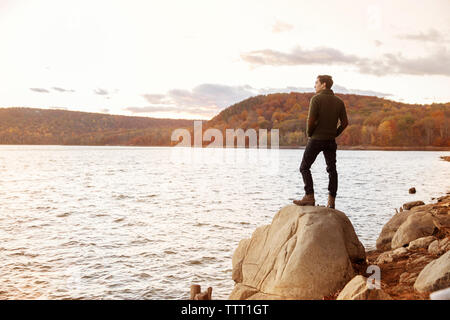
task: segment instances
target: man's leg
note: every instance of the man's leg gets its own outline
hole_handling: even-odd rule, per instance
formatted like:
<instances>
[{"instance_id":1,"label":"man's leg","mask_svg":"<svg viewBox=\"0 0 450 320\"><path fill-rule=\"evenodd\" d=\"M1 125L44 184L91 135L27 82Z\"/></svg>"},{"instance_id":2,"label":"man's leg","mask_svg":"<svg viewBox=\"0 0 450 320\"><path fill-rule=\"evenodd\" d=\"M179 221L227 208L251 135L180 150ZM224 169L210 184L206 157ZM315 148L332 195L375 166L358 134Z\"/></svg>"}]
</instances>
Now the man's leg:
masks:
<instances>
[{"instance_id":1,"label":"man's leg","mask_svg":"<svg viewBox=\"0 0 450 320\"><path fill-rule=\"evenodd\" d=\"M304 151L302 160L300 168L299 168L303 178L305 194L314 194L313 181L310 169L321 149L320 141L312 139L309 139Z\"/></svg>"},{"instance_id":2,"label":"man's leg","mask_svg":"<svg viewBox=\"0 0 450 320\"><path fill-rule=\"evenodd\" d=\"M336 155L337 145L335 140L330 140L326 147L325 147L323 151L327 167L326 168L329 175L329 181L328 188L329 194L334 198L336 197L338 185L338 176L336 168Z\"/></svg>"}]
</instances>

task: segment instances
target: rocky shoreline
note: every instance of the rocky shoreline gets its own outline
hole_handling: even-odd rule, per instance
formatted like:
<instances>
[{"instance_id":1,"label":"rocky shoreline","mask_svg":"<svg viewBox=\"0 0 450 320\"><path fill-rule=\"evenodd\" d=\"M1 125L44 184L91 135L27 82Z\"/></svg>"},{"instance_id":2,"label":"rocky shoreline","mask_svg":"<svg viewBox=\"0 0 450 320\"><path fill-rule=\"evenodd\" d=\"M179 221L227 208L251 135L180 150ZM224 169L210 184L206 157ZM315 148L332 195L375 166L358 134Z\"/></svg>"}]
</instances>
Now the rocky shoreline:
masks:
<instances>
[{"instance_id":1,"label":"rocky shoreline","mask_svg":"<svg viewBox=\"0 0 450 320\"><path fill-rule=\"evenodd\" d=\"M376 242L376 249L366 251L357 236L351 222L344 212L322 206L299 206L292 204L282 207L275 215L271 224L257 227L250 238L241 240L232 257L232 276L235 286L227 299L231 300L405 300L450 299L450 189L445 195L437 198L435 203L425 204L422 200L405 203L383 227ZM201 294L200 287L194 285L191 289L191 299L211 299L211 288ZM450 161L450 156L440 156L443 161ZM415 188L410 188L408 193L415 193Z\"/></svg>"},{"instance_id":2,"label":"rocky shoreline","mask_svg":"<svg viewBox=\"0 0 450 320\"><path fill-rule=\"evenodd\" d=\"M446 195L438 198L436 203L426 204L419 202L404 204L383 228L377 241L377 248L366 252L356 235L350 221L343 212L325 207L286 205L275 215L271 224L257 228L250 239L242 239L233 256L233 279L236 285L229 298L233 300L250 299L293 299L356 300L428 300L432 292L450 287L450 191ZM379 273L379 286L374 290L368 286L368 279L372 278L375 268Z\"/></svg>"},{"instance_id":3,"label":"rocky shoreline","mask_svg":"<svg viewBox=\"0 0 450 320\"><path fill-rule=\"evenodd\" d=\"M360 274L365 276L366 265L378 265L381 270L381 288L394 300L422 300L429 299L430 291L415 285L418 277L425 267L442 256L450 250L450 220L449 216L450 196L448 191L446 196L439 197L436 203L420 205L398 213L385 225L377 242L377 249L366 252L366 263L359 267ZM381 243L386 243L387 232L391 234L391 241L388 246ZM413 215L420 215L422 219L410 219L407 223L408 217ZM447 287L450 287L450 273L447 280ZM396 245L392 249L392 239ZM339 291L332 296L337 298ZM408 208L408 203L403 206ZM393 230L389 229L393 224Z\"/></svg>"}]
</instances>

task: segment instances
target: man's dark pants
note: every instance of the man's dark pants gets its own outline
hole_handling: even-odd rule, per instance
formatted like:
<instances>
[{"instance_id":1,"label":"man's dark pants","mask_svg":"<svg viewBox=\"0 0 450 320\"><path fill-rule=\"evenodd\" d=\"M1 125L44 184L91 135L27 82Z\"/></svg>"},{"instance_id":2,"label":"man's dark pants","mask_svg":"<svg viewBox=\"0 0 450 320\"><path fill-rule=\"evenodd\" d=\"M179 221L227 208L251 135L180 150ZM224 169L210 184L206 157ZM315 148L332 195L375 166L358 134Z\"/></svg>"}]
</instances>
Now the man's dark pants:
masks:
<instances>
[{"instance_id":1,"label":"man's dark pants","mask_svg":"<svg viewBox=\"0 0 450 320\"><path fill-rule=\"evenodd\" d=\"M336 197L338 182L338 177L336 169L336 154L337 146L335 139L329 140L318 140L309 138L304 152L300 168L304 183L304 189L306 194L310 194L314 193L313 185L313 181L310 169L318 154L323 151L327 167L326 167L329 177L328 191L331 196Z\"/></svg>"}]
</instances>

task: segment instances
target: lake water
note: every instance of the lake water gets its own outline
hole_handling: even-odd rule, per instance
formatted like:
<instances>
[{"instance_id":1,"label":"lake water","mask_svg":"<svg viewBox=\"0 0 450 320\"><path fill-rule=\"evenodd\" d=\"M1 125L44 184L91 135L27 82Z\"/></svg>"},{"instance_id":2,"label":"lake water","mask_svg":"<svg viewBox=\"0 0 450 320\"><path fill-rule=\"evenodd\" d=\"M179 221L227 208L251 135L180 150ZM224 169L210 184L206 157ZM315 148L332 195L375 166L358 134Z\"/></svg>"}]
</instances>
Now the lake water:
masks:
<instances>
[{"instance_id":1,"label":"lake water","mask_svg":"<svg viewBox=\"0 0 450 320\"><path fill-rule=\"evenodd\" d=\"M187 299L191 283L201 284L203 289L213 286L213 299L226 299L233 287L231 257L240 240L251 236L256 227L270 223L277 211L304 194L299 168L303 149L264 150L149 147L29 146L4 146L0 148L0 298L33 299ZM342 150L338 147L336 163L340 181L335 207L347 214L366 249L372 249L382 227L404 202L422 200L427 203L450 190L450 162L444 162L439 157L450 152L410 151L366 151ZM328 180L324 159L321 153L312 168L317 204L326 205ZM409 194L408 189L413 186L417 189L417 194Z\"/></svg>"}]
</instances>

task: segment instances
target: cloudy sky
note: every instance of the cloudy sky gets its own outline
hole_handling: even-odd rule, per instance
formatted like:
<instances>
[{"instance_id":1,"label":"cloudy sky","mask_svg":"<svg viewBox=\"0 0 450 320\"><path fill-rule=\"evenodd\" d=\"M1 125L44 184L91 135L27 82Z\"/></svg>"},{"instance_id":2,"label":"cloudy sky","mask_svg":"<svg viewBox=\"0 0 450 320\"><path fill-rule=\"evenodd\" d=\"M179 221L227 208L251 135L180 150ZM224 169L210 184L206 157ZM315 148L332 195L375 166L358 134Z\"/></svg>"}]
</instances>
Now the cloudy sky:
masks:
<instances>
[{"instance_id":1,"label":"cloudy sky","mask_svg":"<svg viewBox=\"0 0 450 320\"><path fill-rule=\"evenodd\" d=\"M408 103L450 102L450 0L408 0L365 1L249 0L178 0L88 0L0 0L0 107L19 106L75 110L116 114L174 118L209 119L226 107L254 95L276 92L312 92L317 74L329 74L334 77L334 92L368 94Z\"/></svg>"}]
</instances>

